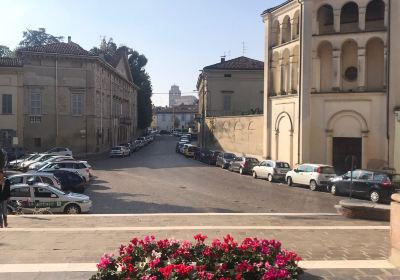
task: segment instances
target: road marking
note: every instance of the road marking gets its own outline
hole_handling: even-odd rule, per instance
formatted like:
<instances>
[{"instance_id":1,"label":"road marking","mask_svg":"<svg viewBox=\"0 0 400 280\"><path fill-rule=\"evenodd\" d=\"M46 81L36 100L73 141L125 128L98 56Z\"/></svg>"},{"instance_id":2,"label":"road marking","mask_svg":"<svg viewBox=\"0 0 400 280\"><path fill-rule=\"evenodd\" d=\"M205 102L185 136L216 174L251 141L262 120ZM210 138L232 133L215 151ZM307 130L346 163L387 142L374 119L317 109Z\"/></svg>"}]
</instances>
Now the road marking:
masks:
<instances>
[{"instance_id":1,"label":"road marking","mask_svg":"<svg viewBox=\"0 0 400 280\"><path fill-rule=\"evenodd\" d=\"M0 273L26 273L49 272L96 272L97 270L96 263L43 263L39 264L0 264ZM330 261L301 261L298 265L304 269L396 269L393 265L386 260L332 260Z\"/></svg>"},{"instance_id":2,"label":"road marking","mask_svg":"<svg viewBox=\"0 0 400 280\"><path fill-rule=\"evenodd\" d=\"M390 230L390 226L205 226L201 225L199 226L174 226L152 227L92 227L84 228L80 227L74 228L56 228L58 227L50 228L6 228L1 231L5 232L9 231L14 232L84 232L107 231L149 231L194 230Z\"/></svg>"},{"instance_id":3,"label":"road marking","mask_svg":"<svg viewBox=\"0 0 400 280\"><path fill-rule=\"evenodd\" d=\"M70 215L61 214L47 215L35 215L35 217L82 217L127 217L160 216L341 216L340 214L334 213L146 213L144 214L92 214ZM16 216L11 214L10 217L32 217L32 215L20 215Z\"/></svg>"}]
</instances>

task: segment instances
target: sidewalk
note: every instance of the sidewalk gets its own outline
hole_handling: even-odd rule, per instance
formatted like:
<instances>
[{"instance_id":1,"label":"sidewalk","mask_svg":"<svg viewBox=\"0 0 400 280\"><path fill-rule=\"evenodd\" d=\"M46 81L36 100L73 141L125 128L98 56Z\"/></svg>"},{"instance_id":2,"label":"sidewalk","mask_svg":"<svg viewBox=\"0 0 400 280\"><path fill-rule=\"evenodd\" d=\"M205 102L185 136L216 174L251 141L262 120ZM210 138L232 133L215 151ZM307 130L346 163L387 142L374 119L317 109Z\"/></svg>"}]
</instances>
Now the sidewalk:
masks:
<instances>
[{"instance_id":1,"label":"sidewalk","mask_svg":"<svg viewBox=\"0 0 400 280\"><path fill-rule=\"evenodd\" d=\"M239 241L247 236L280 240L285 248L296 251L303 259L302 266L306 268L306 273L302 279L400 279L400 271L395 269L386 261L389 256L389 224L385 222L349 220L337 215L326 214L165 214L145 214L141 215L91 215L69 216L59 215L37 216L9 216L10 228L0 231L0 279L25 279L28 274L30 279L88 279L95 269L95 264L104 252L116 252L120 245L126 243L135 236L140 237L153 234L158 238L171 238L193 240L193 235L200 232L207 235L210 239L221 238L229 233ZM26 273L14 273L23 269L27 270ZM26 264L38 264L31 267Z\"/></svg>"}]
</instances>

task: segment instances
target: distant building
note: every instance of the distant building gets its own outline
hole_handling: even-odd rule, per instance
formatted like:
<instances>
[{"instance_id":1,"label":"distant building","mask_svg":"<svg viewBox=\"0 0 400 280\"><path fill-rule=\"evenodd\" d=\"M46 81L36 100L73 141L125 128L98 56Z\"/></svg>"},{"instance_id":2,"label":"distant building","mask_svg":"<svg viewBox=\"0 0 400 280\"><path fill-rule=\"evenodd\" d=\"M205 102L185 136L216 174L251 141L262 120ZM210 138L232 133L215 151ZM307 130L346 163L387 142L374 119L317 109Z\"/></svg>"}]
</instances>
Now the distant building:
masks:
<instances>
[{"instance_id":1,"label":"distant building","mask_svg":"<svg viewBox=\"0 0 400 280\"><path fill-rule=\"evenodd\" d=\"M22 84L23 80L22 73L22 64L20 60L15 58L0 58L0 147L10 147L14 145L23 145L23 122L22 115L18 114L21 109L23 98L23 93Z\"/></svg>"},{"instance_id":2,"label":"distant building","mask_svg":"<svg viewBox=\"0 0 400 280\"><path fill-rule=\"evenodd\" d=\"M182 94L179 88L180 87L176 85L172 85L170 90L169 93L169 107L173 107L183 105L195 105L197 102L197 98L194 96L182 96Z\"/></svg>"},{"instance_id":3,"label":"distant building","mask_svg":"<svg viewBox=\"0 0 400 280\"><path fill-rule=\"evenodd\" d=\"M182 129L195 128L196 124L194 119L198 109L196 105L181 105L179 106L170 108L170 107L154 107L152 128L159 130L166 130L170 131L174 129Z\"/></svg>"},{"instance_id":4,"label":"distant building","mask_svg":"<svg viewBox=\"0 0 400 280\"><path fill-rule=\"evenodd\" d=\"M119 48L111 61L107 62L102 58L85 50L69 39L69 43L56 43L43 46L22 48L17 51L17 55L23 62L23 88L20 96L23 104L18 113L23 120L23 144L29 151L44 151L56 146L63 146L68 147L76 154L95 153L108 150L112 146L132 140L137 132L137 87L133 82L129 66L126 47Z\"/></svg>"}]
</instances>

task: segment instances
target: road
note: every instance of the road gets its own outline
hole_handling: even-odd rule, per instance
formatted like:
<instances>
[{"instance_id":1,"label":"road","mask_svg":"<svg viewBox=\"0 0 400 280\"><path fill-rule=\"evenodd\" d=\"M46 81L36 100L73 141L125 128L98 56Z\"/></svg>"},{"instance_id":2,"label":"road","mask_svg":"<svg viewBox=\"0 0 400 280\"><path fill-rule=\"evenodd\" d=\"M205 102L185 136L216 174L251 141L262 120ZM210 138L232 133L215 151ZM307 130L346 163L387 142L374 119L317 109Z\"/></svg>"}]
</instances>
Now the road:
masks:
<instances>
[{"instance_id":1,"label":"road","mask_svg":"<svg viewBox=\"0 0 400 280\"><path fill-rule=\"evenodd\" d=\"M244 176L204 164L175 153L176 138L171 136L160 136L152 143L130 157L122 158L103 158L90 161L93 167L96 178L87 189L86 193L91 197L94 202L92 213L199 213L205 212L226 213L268 213L272 212L283 213L335 213L334 205L341 199L324 192L313 192L303 187L289 187L284 184L276 183L270 183L264 180L256 180L249 176Z\"/></svg>"}]
</instances>

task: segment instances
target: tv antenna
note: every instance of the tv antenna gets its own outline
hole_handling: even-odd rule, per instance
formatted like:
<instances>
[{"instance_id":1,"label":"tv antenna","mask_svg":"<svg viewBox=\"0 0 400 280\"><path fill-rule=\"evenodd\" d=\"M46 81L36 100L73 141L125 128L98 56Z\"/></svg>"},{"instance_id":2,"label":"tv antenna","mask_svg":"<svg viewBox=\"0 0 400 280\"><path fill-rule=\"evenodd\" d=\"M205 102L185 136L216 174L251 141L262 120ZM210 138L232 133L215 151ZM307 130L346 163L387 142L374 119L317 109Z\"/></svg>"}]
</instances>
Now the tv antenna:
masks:
<instances>
[{"instance_id":1,"label":"tv antenna","mask_svg":"<svg viewBox=\"0 0 400 280\"><path fill-rule=\"evenodd\" d=\"M247 50L244 40L242 43L242 54L244 57Z\"/></svg>"}]
</instances>

